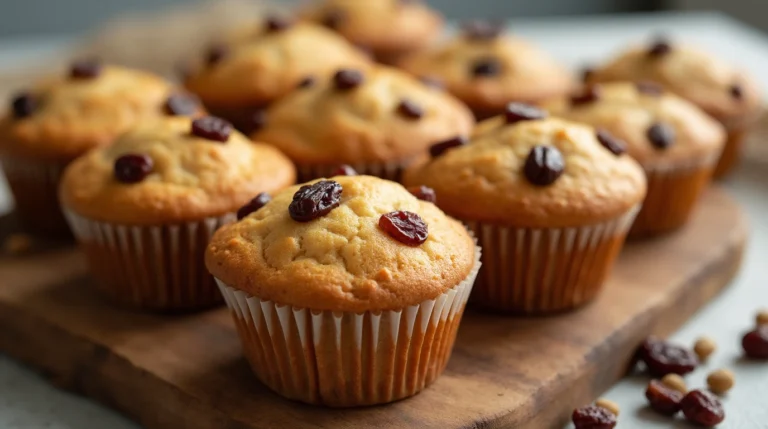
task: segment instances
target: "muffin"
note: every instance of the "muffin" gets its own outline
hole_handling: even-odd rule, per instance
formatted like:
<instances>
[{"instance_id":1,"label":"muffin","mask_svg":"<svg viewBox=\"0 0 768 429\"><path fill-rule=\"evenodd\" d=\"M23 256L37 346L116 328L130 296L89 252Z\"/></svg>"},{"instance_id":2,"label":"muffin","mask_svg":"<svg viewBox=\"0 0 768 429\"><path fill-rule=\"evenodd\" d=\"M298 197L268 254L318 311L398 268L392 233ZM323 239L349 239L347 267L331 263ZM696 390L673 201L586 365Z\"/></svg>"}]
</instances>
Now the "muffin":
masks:
<instances>
[{"instance_id":1,"label":"muffin","mask_svg":"<svg viewBox=\"0 0 768 429\"><path fill-rule=\"evenodd\" d=\"M354 44L371 52L375 59L386 64L393 64L404 55L422 50L440 38L444 22L441 15L421 1L383 0L323 0L304 9L301 14L306 18L336 31Z\"/></svg>"},{"instance_id":2,"label":"muffin","mask_svg":"<svg viewBox=\"0 0 768 429\"><path fill-rule=\"evenodd\" d=\"M285 398L336 407L356 406L388 403L417 393L436 379L449 360L457 329L479 265L479 249L463 225L442 213L433 203L418 199L398 184L370 176L339 176L285 189L241 221L221 228L213 237L206 253L206 265L218 282L236 322L246 356L259 380Z\"/></svg>"},{"instance_id":3,"label":"muffin","mask_svg":"<svg viewBox=\"0 0 768 429\"><path fill-rule=\"evenodd\" d=\"M267 110L264 126L253 135L253 139L273 144L290 157L297 166L300 182L333 175L339 164L351 164L358 172L397 181L404 167L424 158L431 144L458 135L468 135L475 123L471 113L461 102L439 89L429 86L398 70L381 66L365 70L341 69L328 78L316 80L274 104Z\"/></svg>"},{"instance_id":4,"label":"muffin","mask_svg":"<svg viewBox=\"0 0 768 429\"><path fill-rule=\"evenodd\" d=\"M30 232L45 236L58 237L67 236L69 231L60 210L56 195L61 173L67 164L90 149L110 144L116 137L138 122L170 115L195 115L201 112L195 99L175 89L169 82L149 73L113 66L103 66L96 61L76 61L66 75L49 78L30 89L16 94L7 113L0 121L0 160L16 201L16 209L19 218Z\"/></svg>"},{"instance_id":5,"label":"muffin","mask_svg":"<svg viewBox=\"0 0 768 429\"><path fill-rule=\"evenodd\" d=\"M228 36L227 40L211 47L200 64L189 71L184 78L185 86L200 98L209 111L232 122L238 129L247 134L259 126L262 120L261 111L263 107L293 91L307 79L324 77L341 67L367 67L370 62L367 56L332 31L310 23L295 23L277 18L269 18L258 26Z\"/></svg>"},{"instance_id":6,"label":"muffin","mask_svg":"<svg viewBox=\"0 0 768 429\"><path fill-rule=\"evenodd\" d=\"M116 140L113 145L91 151L68 166L62 178L60 198L68 220L87 257L98 290L115 303L141 310L164 311L183 311L209 307L220 302L221 297L203 262L204 249L215 230L236 217L236 213L242 205L259 203L264 195L251 202L256 194L273 192L294 183L295 172L289 160L272 147L252 142L232 129L231 125L222 119L208 116L193 120L182 117L168 118L136 127Z\"/></svg>"},{"instance_id":7,"label":"muffin","mask_svg":"<svg viewBox=\"0 0 768 429\"><path fill-rule=\"evenodd\" d=\"M711 179L714 168L725 143L726 135L722 125L691 103L663 89L660 85L646 82L642 83L615 82L588 86L569 99L551 104L551 113L571 120L586 123L597 128L599 139L617 150L624 150L644 168L648 181L647 196L630 232L630 236L645 236L667 232L678 228L685 224Z\"/></svg>"},{"instance_id":8,"label":"muffin","mask_svg":"<svg viewBox=\"0 0 768 429\"><path fill-rule=\"evenodd\" d=\"M623 244L627 232L645 195L646 184L642 169L632 158L602 146L594 127L547 117L547 112L529 105L511 103L505 114L479 124L469 144L458 140L441 143L432 148L433 159L424 165L408 170L404 177L405 184L411 186L423 185L434 189L438 204L446 213L463 221L473 230L483 251L483 267L471 299L477 305L502 312L524 314L547 314L572 309L589 301L597 295Z\"/></svg>"},{"instance_id":9,"label":"muffin","mask_svg":"<svg viewBox=\"0 0 768 429\"><path fill-rule=\"evenodd\" d=\"M464 26L464 30L454 39L446 44L405 58L398 64L405 70L417 76L437 79L445 85L446 89L468 105L480 120L502 113L507 103L512 102L537 103L543 100L569 93L573 87L573 79L568 71L543 52L526 42L504 34L503 27L483 22L473 22Z\"/></svg>"},{"instance_id":10,"label":"muffin","mask_svg":"<svg viewBox=\"0 0 768 429\"><path fill-rule=\"evenodd\" d=\"M762 111L761 93L756 81L743 71L695 47L684 45L673 45L668 41L661 39L646 46L633 46L603 66L593 70L586 76L589 83L613 81L657 82L666 89L688 100L719 121L725 126L727 133L726 144L715 170L715 177L722 177L728 174L737 164L743 140L752 127Z\"/></svg>"}]
</instances>

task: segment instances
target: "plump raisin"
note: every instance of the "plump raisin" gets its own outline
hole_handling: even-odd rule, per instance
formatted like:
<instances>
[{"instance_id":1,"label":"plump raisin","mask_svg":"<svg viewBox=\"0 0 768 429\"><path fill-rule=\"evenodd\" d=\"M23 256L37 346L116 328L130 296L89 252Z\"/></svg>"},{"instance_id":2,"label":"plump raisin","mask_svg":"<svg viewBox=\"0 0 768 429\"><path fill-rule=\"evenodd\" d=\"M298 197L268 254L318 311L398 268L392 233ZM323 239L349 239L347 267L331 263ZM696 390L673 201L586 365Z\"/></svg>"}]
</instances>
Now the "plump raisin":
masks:
<instances>
[{"instance_id":1,"label":"plump raisin","mask_svg":"<svg viewBox=\"0 0 768 429\"><path fill-rule=\"evenodd\" d=\"M427 202L436 203L436 194L433 188L421 185L423 186L415 186L407 188L410 193L419 199Z\"/></svg>"},{"instance_id":2,"label":"plump raisin","mask_svg":"<svg viewBox=\"0 0 768 429\"><path fill-rule=\"evenodd\" d=\"M664 56L670 53L672 49L672 47L669 41L664 39L660 39L651 44L647 54L651 57L656 58Z\"/></svg>"},{"instance_id":3,"label":"plump raisin","mask_svg":"<svg viewBox=\"0 0 768 429\"><path fill-rule=\"evenodd\" d=\"M292 219L299 222L308 222L328 214L340 204L341 196L343 190L341 185L337 182L330 180L322 180L309 185L302 186L294 195L291 203L289 206L289 213Z\"/></svg>"},{"instance_id":4,"label":"plump raisin","mask_svg":"<svg viewBox=\"0 0 768 429\"><path fill-rule=\"evenodd\" d=\"M336 72L333 78L336 88L342 90L350 90L355 88L359 86L363 83L365 79L363 74L360 70L350 69L343 69Z\"/></svg>"},{"instance_id":5,"label":"plump raisin","mask_svg":"<svg viewBox=\"0 0 768 429\"><path fill-rule=\"evenodd\" d=\"M20 93L15 96L12 101L12 106L13 116L18 119L29 117L37 110L39 103L38 98L31 94L24 92L25 93Z\"/></svg>"},{"instance_id":6,"label":"plump raisin","mask_svg":"<svg viewBox=\"0 0 768 429\"><path fill-rule=\"evenodd\" d=\"M732 98L736 100L742 100L744 97L744 92L743 87L739 84L738 83L731 85L729 88L729 92Z\"/></svg>"},{"instance_id":7,"label":"plump raisin","mask_svg":"<svg viewBox=\"0 0 768 429\"><path fill-rule=\"evenodd\" d=\"M342 164L333 172L332 176L354 176L358 175L357 171L351 166L347 164Z\"/></svg>"},{"instance_id":8,"label":"plump raisin","mask_svg":"<svg viewBox=\"0 0 768 429\"><path fill-rule=\"evenodd\" d=\"M600 85L588 85L579 92L571 96L570 100L572 105L580 105L594 102L599 100L602 94Z\"/></svg>"},{"instance_id":9,"label":"plump raisin","mask_svg":"<svg viewBox=\"0 0 768 429\"><path fill-rule=\"evenodd\" d=\"M712 393L702 390L694 390L685 395L681 402L681 408L686 418L690 421L699 425L708 427L717 425L725 419L725 413L722 405L719 399Z\"/></svg>"},{"instance_id":10,"label":"plump raisin","mask_svg":"<svg viewBox=\"0 0 768 429\"><path fill-rule=\"evenodd\" d=\"M507 105L504 113L507 124L513 124L521 121L534 120L538 120L546 118L549 114L544 110L532 105L514 102Z\"/></svg>"},{"instance_id":11,"label":"plump raisin","mask_svg":"<svg viewBox=\"0 0 768 429\"><path fill-rule=\"evenodd\" d=\"M470 40L481 41L493 40L501 35L504 30L504 26L503 22L497 22L482 20L473 20L467 22L462 25L462 31L465 37Z\"/></svg>"},{"instance_id":12,"label":"plump raisin","mask_svg":"<svg viewBox=\"0 0 768 429\"><path fill-rule=\"evenodd\" d=\"M699 364L698 358L692 350L652 337L645 341L640 350L640 356L642 360L646 365L651 373L656 376L662 376L672 373L680 375L684 375L693 371Z\"/></svg>"},{"instance_id":13,"label":"plump raisin","mask_svg":"<svg viewBox=\"0 0 768 429\"><path fill-rule=\"evenodd\" d=\"M334 30L338 29L341 25L346 19L347 15L345 11L340 9L333 9L328 11L327 11L321 20L322 25Z\"/></svg>"},{"instance_id":14,"label":"plump raisin","mask_svg":"<svg viewBox=\"0 0 768 429\"><path fill-rule=\"evenodd\" d=\"M453 138L440 142L433 144L430 148L430 153L433 158L439 157L448 150L468 144L468 139L464 136L458 136Z\"/></svg>"},{"instance_id":15,"label":"plump raisin","mask_svg":"<svg viewBox=\"0 0 768 429\"><path fill-rule=\"evenodd\" d=\"M611 133L604 129L597 129L596 136L599 143L615 155L619 156L626 152L626 143L622 140L612 135Z\"/></svg>"},{"instance_id":16,"label":"plump raisin","mask_svg":"<svg viewBox=\"0 0 768 429\"><path fill-rule=\"evenodd\" d=\"M300 81L297 86L299 89L303 89L312 87L316 83L316 79L312 76L307 76Z\"/></svg>"},{"instance_id":17,"label":"plump raisin","mask_svg":"<svg viewBox=\"0 0 768 429\"><path fill-rule=\"evenodd\" d=\"M768 325L761 325L756 329L744 335L742 342L742 346L747 357L755 359L768 359Z\"/></svg>"},{"instance_id":18,"label":"plump raisin","mask_svg":"<svg viewBox=\"0 0 768 429\"><path fill-rule=\"evenodd\" d=\"M381 216L379 220L379 227L386 232L393 238L402 243L411 246L417 246L425 242L428 236L428 229L426 224L422 218L417 214L409 211L394 211Z\"/></svg>"},{"instance_id":19,"label":"plump raisin","mask_svg":"<svg viewBox=\"0 0 768 429\"><path fill-rule=\"evenodd\" d=\"M677 390L671 388L658 380L651 380L646 390L645 395L649 402L650 407L655 411L661 414L670 416L676 414L680 409L680 403L683 398L684 394Z\"/></svg>"},{"instance_id":20,"label":"plump raisin","mask_svg":"<svg viewBox=\"0 0 768 429\"><path fill-rule=\"evenodd\" d=\"M676 135L675 130L671 125L663 122L657 122L649 127L646 134L649 141L658 149L667 149L674 143Z\"/></svg>"},{"instance_id":21,"label":"plump raisin","mask_svg":"<svg viewBox=\"0 0 768 429\"><path fill-rule=\"evenodd\" d=\"M417 120L421 118L424 114L424 109L418 104L408 99L403 99L399 104L397 108L397 112L405 118L412 120Z\"/></svg>"},{"instance_id":22,"label":"plump raisin","mask_svg":"<svg viewBox=\"0 0 768 429\"><path fill-rule=\"evenodd\" d=\"M116 159L114 166L114 175L117 180L124 183L136 183L141 181L153 171L153 160L149 156L142 154L125 154Z\"/></svg>"},{"instance_id":23,"label":"plump raisin","mask_svg":"<svg viewBox=\"0 0 768 429\"><path fill-rule=\"evenodd\" d=\"M561 153L558 149L552 146L544 145L537 145L531 149L524 166L524 172L525 176L531 184L538 186L547 186L555 182L562 174L565 168L565 163Z\"/></svg>"},{"instance_id":24,"label":"plump raisin","mask_svg":"<svg viewBox=\"0 0 768 429\"><path fill-rule=\"evenodd\" d=\"M265 28L267 32L279 32L284 30L290 27L292 23L290 20L283 17L277 16L271 16L266 19L265 24Z\"/></svg>"},{"instance_id":25,"label":"plump raisin","mask_svg":"<svg viewBox=\"0 0 768 429\"><path fill-rule=\"evenodd\" d=\"M98 60L92 59L82 60L73 63L70 72L70 76L74 79L92 79L98 77L102 71L102 64Z\"/></svg>"},{"instance_id":26,"label":"plump raisin","mask_svg":"<svg viewBox=\"0 0 768 429\"><path fill-rule=\"evenodd\" d=\"M219 142L226 142L232 132L233 128L232 124L225 120L214 116L209 116L197 119L192 122L191 131L192 135L206 139Z\"/></svg>"},{"instance_id":27,"label":"plump raisin","mask_svg":"<svg viewBox=\"0 0 768 429\"><path fill-rule=\"evenodd\" d=\"M207 53L206 58L206 63L210 66L214 65L218 63L222 60L229 54L229 50L226 46L222 45L215 45L210 47Z\"/></svg>"},{"instance_id":28,"label":"plump raisin","mask_svg":"<svg viewBox=\"0 0 768 429\"><path fill-rule=\"evenodd\" d=\"M252 213L256 212L258 210L268 203L272 199L270 195L266 193L262 192L257 195L257 196L240 208L237 212L237 219L240 220Z\"/></svg>"},{"instance_id":29,"label":"plump raisin","mask_svg":"<svg viewBox=\"0 0 768 429\"><path fill-rule=\"evenodd\" d=\"M497 59L493 57L486 57L477 59L471 66L470 70L471 76L478 77L490 77L495 76L501 73L502 67L501 62Z\"/></svg>"},{"instance_id":30,"label":"plump raisin","mask_svg":"<svg viewBox=\"0 0 768 429\"><path fill-rule=\"evenodd\" d=\"M166 101L164 108L167 114L178 116L191 116L198 112L200 104L196 97L190 94L179 93L170 95Z\"/></svg>"},{"instance_id":31,"label":"plump raisin","mask_svg":"<svg viewBox=\"0 0 768 429\"><path fill-rule=\"evenodd\" d=\"M574 410L572 416L572 420L576 429L611 429L615 427L617 423L617 417L607 409L594 405L584 407Z\"/></svg>"}]
</instances>

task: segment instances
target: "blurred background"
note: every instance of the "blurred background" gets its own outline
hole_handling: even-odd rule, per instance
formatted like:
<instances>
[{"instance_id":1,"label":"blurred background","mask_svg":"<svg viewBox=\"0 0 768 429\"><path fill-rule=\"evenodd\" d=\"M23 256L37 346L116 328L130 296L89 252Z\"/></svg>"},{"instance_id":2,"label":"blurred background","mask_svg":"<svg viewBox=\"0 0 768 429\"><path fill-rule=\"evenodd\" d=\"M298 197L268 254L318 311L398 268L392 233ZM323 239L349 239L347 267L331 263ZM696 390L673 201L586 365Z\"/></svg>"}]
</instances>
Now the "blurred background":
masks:
<instances>
[{"instance_id":1,"label":"blurred background","mask_svg":"<svg viewBox=\"0 0 768 429\"><path fill-rule=\"evenodd\" d=\"M764 19L768 11L768 0L535 0L427 0L430 4L444 12L449 18L458 19L469 17L492 17L565 16L667 10L712 10L721 11L768 31L768 19ZM11 36L78 34L92 29L104 21L126 12L136 12L197 3L197 0L0 0L3 6L0 15L0 37ZM292 4L298 1L284 0L274 0L279 3Z\"/></svg>"}]
</instances>

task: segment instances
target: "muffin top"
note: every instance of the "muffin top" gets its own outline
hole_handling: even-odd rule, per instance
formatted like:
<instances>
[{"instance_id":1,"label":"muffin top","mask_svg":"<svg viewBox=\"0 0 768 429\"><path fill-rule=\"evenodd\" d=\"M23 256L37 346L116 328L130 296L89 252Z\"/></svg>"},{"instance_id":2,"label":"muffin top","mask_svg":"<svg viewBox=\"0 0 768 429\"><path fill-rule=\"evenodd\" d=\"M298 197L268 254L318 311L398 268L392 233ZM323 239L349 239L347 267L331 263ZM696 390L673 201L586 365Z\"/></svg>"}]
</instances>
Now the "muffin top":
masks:
<instances>
[{"instance_id":1,"label":"muffin top","mask_svg":"<svg viewBox=\"0 0 768 429\"><path fill-rule=\"evenodd\" d=\"M616 138L619 145L625 145L628 153L642 165L713 159L721 152L725 139L725 132L722 125L691 103L669 92L665 92L660 85L653 83L612 82L587 86L569 99L562 99L547 106L553 114L571 120L589 124L602 131L601 138L606 139Z\"/></svg>"},{"instance_id":2,"label":"muffin top","mask_svg":"<svg viewBox=\"0 0 768 429\"><path fill-rule=\"evenodd\" d=\"M424 154L432 143L461 134L468 135L474 123L471 113L463 104L442 90L429 86L398 70L381 66L366 70L342 69L329 78L320 79L273 104L266 113L266 125L253 136L255 140L268 142L278 147L292 159L301 163L329 164L401 160Z\"/></svg>"},{"instance_id":3,"label":"muffin top","mask_svg":"<svg viewBox=\"0 0 768 429\"><path fill-rule=\"evenodd\" d=\"M757 83L743 71L695 47L683 45L675 45L663 39L647 45L631 47L605 65L592 71L588 75L589 82L621 81L652 81L661 84L668 90L692 102L713 116L724 122L751 119L760 110L761 96Z\"/></svg>"},{"instance_id":4,"label":"muffin top","mask_svg":"<svg viewBox=\"0 0 768 429\"><path fill-rule=\"evenodd\" d=\"M306 78L325 75L341 67L365 67L370 63L368 58L340 36L325 28L309 23L293 23L276 18L271 18L257 26L230 36L226 42L211 47L203 63L185 77L185 86L209 105L229 107L247 107L266 104L293 90Z\"/></svg>"},{"instance_id":5,"label":"muffin top","mask_svg":"<svg viewBox=\"0 0 768 429\"><path fill-rule=\"evenodd\" d=\"M535 228L580 226L608 221L622 215L641 202L645 195L646 185L643 171L633 159L624 154L612 152L598 141L595 129L590 126L547 117L546 113L530 106L512 103L504 116L490 119L479 124L469 144L433 152L434 158L423 166L406 171L404 182L408 185L425 185L435 189L438 204L448 213L464 220L474 220L519 227Z\"/></svg>"},{"instance_id":6,"label":"muffin top","mask_svg":"<svg viewBox=\"0 0 768 429\"><path fill-rule=\"evenodd\" d=\"M277 193L271 201L239 222L225 226L216 233L207 249L206 264L211 273L226 284L262 299L286 305L321 310L362 312L367 311L398 309L432 299L461 283L471 272L475 265L476 258L474 241L461 223L448 217L432 203L417 199L399 184L369 176L341 176L312 182L306 187L295 186ZM405 212L409 214L399 216L402 230L421 222L418 241L409 240L398 235L384 217L391 218L394 212ZM299 201L308 194L323 194L325 202L334 201L320 213L307 217L306 205Z\"/></svg>"},{"instance_id":7,"label":"muffin top","mask_svg":"<svg viewBox=\"0 0 768 429\"><path fill-rule=\"evenodd\" d=\"M540 100L564 94L571 90L573 84L571 74L544 52L524 41L503 34L503 28L480 22L466 24L464 31L447 44L406 57L400 65L404 69L418 76L435 78L441 81L447 89L475 110L495 110L497 114L502 111L506 103L514 101L535 103Z\"/></svg>"},{"instance_id":8,"label":"muffin top","mask_svg":"<svg viewBox=\"0 0 768 429\"><path fill-rule=\"evenodd\" d=\"M104 66L94 61L81 61L73 65L68 75L48 78L28 91L18 93L12 101L9 111L0 121L0 150L9 153L38 158L67 161L78 156L91 148L106 145L135 124L148 119L177 114L195 115L202 112L194 98L184 94L162 78L142 71L113 66Z\"/></svg>"},{"instance_id":9,"label":"muffin top","mask_svg":"<svg viewBox=\"0 0 768 429\"><path fill-rule=\"evenodd\" d=\"M444 20L439 13L431 9L422 1L384 0L326 0L305 8L302 14L305 18L321 24L338 32L353 43L377 53L393 53L421 49L429 45L440 36Z\"/></svg>"},{"instance_id":10,"label":"muffin top","mask_svg":"<svg viewBox=\"0 0 768 429\"><path fill-rule=\"evenodd\" d=\"M96 220L129 225L151 225L181 223L234 212L259 192L271 192L295 183L295 171L289 160L275 149L267 145L252 142L237 132L226 121L210 116L193 120L182 117L169 118L137 127L120 137L111 146L94 150L76 160L65 170L60 189L60 198L64 206L83 216Z\"/></svg>"}]
</instances>

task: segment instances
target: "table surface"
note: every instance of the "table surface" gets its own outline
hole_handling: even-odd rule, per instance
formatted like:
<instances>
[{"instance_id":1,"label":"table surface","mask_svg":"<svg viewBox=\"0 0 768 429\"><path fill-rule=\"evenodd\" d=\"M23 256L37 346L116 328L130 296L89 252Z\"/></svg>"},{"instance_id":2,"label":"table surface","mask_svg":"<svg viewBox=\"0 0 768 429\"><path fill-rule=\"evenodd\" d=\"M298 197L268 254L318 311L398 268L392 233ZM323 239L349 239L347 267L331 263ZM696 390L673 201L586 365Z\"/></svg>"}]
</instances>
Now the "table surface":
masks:
<instances>
[{"instance_id":1,"label":"table surface","mask_svg":"<svg viewBox=\"0 0 768 429\"><path fill-rule=\"evenodd\" d=\"M726 185L749 213L752 231L743 269L730 288L714 302L691 319L672 339L690 345L698 336L706 335L716 339L721 348L707 365L688 377L690 387L703 387L707 371L718 368L730 368L736 373L736 387L724 400L728 418L719 428L734 429L768 429L768 365L748 362L741 359L739 343L742 333L753 325L754 313L761 307L768 307L768 266L763 257L768 251L768 196L764 183L768 177L764 168L752 163L741 169ZM725 16L714 13L656 14L524 20L511 20L511 27L515 33L535 42L569 65L576 67L599 61L626 44L661 33L698 44L750 70L768 89L768 37ZM137 425L109 410L80 397L55 389L33 372L0 354L0 429L48 428L53 429L139 429ZM679 419L674 424L648 410L643 392L647 379L639 376L624 379L603 395L621 405L622 412L618 427L622 429L689 427ZM40 59L68 44L68 40L59 38L0 40L0 69L4 70ZM5 185L0 178L0 213L10 209L11 203Z\"/></svg>"}]
</instances>

